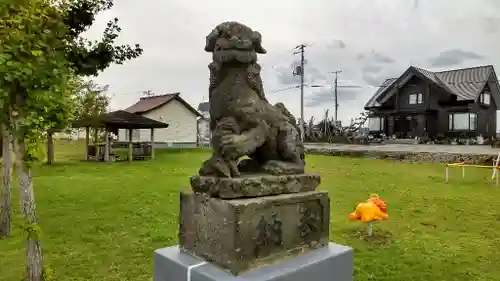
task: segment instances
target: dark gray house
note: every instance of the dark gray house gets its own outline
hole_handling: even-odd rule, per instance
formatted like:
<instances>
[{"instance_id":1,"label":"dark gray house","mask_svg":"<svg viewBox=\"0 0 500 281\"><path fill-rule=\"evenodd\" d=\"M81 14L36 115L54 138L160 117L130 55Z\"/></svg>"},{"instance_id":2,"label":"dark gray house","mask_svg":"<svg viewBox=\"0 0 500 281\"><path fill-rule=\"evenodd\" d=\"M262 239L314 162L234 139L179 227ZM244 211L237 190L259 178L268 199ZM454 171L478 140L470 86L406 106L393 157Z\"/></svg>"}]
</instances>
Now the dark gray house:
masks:
<instances>
[{"instance_id":1,"label":"dark gray house","mask_svg":"<svg viewBox=\"0 0 500 281\"><path fill-rule=\"evenodd\" d=\"M411 66L399 77L385 80L381 86L366 104L365 109L370 111L369 126L371 134L383 133L388 136L395 136L399 138L410 138L427 136L431 138L458 137L472 137L481 136L485 138L496 137L496 111L500 102L500 87L493 66L488 65L476 67L438 72L434 72Z\"/></svg>"}]
</instances>

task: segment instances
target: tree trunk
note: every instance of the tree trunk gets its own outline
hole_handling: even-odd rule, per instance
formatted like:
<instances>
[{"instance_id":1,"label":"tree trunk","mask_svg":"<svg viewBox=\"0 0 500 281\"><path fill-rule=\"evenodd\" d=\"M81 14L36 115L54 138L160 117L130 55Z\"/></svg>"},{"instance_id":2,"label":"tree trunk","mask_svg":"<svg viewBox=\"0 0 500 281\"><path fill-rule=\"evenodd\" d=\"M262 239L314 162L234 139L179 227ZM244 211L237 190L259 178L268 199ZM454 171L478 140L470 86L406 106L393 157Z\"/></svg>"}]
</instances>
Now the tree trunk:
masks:
<instances>
[{"instance_id":1,"label":"tree trunk","mask_svg":"<svg viewBox=\"0 0 500 281\"><path fill-rule=\"evenodd\" d=\"M12 181L12 141L10 133L5 127L3 127L2 134L2 146L3 168L2 185L0 191L0 238L10 237L12 229L12 208L11 203Z\"/></svg>"},{"instance_id":2,"label":"tree trunk","mask_svg":"<svg viewBox=\"0 0 500 281\"><path fill-rule=\"evenodd\" d=\"M53 133L50 129L47 133L47 164L53 164L54 160L54 146L53 137Z\"/></svg>"},{"instance_id":3,"label":"tree trunk","mask_svg":"<svg viewBox=\"0 0 500 281\"><path fill-rule=\"evenodd\" d=\"M39 236L40 232L37 222L36 215L36 205L31 171L24 161L24 157L26 154L26 149L24 139L20 138L15 135L14 138L16 157L16 171L18 176L20 196L21 213L24 217L27 234L27 238L25 242L26 252L26 266L28 281L44 281L44 270L43 251L41 245ZM16 126L17 132L19 132L19 126Z\"/></svg>"}]
</instances>

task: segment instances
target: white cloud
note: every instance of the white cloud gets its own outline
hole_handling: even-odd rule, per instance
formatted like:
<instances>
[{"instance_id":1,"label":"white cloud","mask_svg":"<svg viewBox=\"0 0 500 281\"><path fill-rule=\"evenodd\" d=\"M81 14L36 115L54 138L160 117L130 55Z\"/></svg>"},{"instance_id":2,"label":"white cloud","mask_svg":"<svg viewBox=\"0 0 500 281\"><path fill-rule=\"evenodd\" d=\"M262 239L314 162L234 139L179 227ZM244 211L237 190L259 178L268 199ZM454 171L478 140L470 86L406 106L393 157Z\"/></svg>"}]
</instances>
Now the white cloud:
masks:
<instances>
[{"instance_id":1,"label":"white cloud","mask_svg":"<svg viewBox=\"0 0 500 281\"><path fill-rule=\"evenodd\" d=\"M500 10L500 2L496 0L442 0L438 1L424 0L403 1L387 0L305 0L278 1L260 0L251 1L217 0L208 1L190 0L148 1L117 0L113 9L99 17L96 26L87 33L91 37L96 37L108 18L118 17L123 30L119 43L140 44L144 49L144 56L120 66L114 66L99 76L97 81L102 84L109 84L113 108L124 108L137 100L144 89L156 92L181 92L183 97L195 106L207 95L209 54L204 52L205 37L220 21L237 20L262 33L264 47L269 53L260 57L263 73L264 86L267 92L291 86L279 82L297 83L298 79L288 76L280 80L279 75L291 75L291 65L298 60L292 49L300 43L307 43L306 54L307 62L307 84L325 84L325 88L305 88L305 104L314 104L304 110L307 119L310 115L322 116L327 107L333 113L333 92L331 100L327 94L334 79L330 71L343 70L339 77L339 85L361 85L361 89L339 89L339 117L346 121L360 112L365 102L375 90L375 86L386 78L397 76L411 64L433 70L432 60L444 52L451 64L449 68L488 64L498 65L500 56L495 46L500 40L500 29L496 26L500 19L497 15ZM284 102L297 117L300 112L300 89L267 94L271 102ZM476 54L474 58L463 56L464 52ZM463 55L458 60L450 50Z\"/></svg>"}]
</instances>

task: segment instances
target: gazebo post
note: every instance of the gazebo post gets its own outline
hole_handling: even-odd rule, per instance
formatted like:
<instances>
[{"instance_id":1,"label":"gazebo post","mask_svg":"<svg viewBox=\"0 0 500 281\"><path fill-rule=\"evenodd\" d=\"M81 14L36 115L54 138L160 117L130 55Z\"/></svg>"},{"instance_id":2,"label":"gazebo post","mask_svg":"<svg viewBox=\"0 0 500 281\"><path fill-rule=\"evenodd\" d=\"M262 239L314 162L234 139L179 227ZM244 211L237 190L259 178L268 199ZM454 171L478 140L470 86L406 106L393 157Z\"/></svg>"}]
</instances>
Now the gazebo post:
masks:
<instances>
[{"instance_id":1,"label":"gazebo post","mask_svg":"<svg viewBox=\"0 0 500 281\"><path fill-rule=\"evenodd\" d=\"M94 134L95 138L94 139L95 153L95 157L96 161L100 161L100 157L99 159L100 153L100 148L98 140L99 136L99 131L98 127L95 127L94 130L95 130Z\"/></svg>"},{"instance_id":2,"label":"gazebo post","mask_svg":"<svg viewBox=\"0 0 500 281\"><path fill-rule=\"evenodd\" d=\"M110 160L110 154L109 137L109 132L107 126L105 129L105 133L104 135L105 139L104 156L104 160L105 162L109 162Z\"/></svg>"},{"instance_id":3,"label":"gazebo post","mask_svg":"<svg viewBox=\"0 0 500 281\"><path fill-rule=\"evenodd\" d=\"M128 129L129 140L128 147L128 161L131 162L132 160L133 155L133 151L132 134L132 129Z\"/></svg>"},{"instance_id":4,"label":"gazebo post","mask_svg":"<svg viewBox=\"0 0 500 281\"><path fill-rule=\"evenodd\" d=\"M90 134L90 130L89 127L85 127L85 149L84 147L85 153L84 158L87 162L88 159L89 145Z\"/></svg>"},{"instance_id":5,"label":"gazebo post","mask_svg":"<svg viewBox=\"0 0 500 281\"><path fill-rule=\"evenodd\" d=\"M154 159L155 158L155 154L154 139L154 128L151 128L150 130L150 134L151 150L151 159Z\"/></svg>"}]
</instances>

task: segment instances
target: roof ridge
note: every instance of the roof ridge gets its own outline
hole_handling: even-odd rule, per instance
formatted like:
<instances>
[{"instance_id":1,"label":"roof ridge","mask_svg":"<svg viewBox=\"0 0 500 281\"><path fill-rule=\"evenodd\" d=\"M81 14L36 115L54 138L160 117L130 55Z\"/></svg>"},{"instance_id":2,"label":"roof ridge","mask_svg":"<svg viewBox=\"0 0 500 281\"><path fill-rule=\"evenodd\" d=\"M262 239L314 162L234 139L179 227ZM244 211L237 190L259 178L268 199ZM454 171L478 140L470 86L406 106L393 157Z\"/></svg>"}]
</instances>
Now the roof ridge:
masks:
<instances>
[{"instance_id":1,"label":"roof ridge","mask_svg":"<svg viewBox=\"0 0 500 281\"><path fill-rule=\"evenodd\" d=\"M174 92L176 93L171 93L156 95L141 97L140 96L140 100L144 100L157 98L162 97L175 96L179 96L180 94L180 92Z\"/></svg>"},{"instance_id":2,"label":"roof ridge","mask_svg":"<svg viewBox=\"0 0 500 281\"><path fill-rule=\"evenodd\" d=\"M436 73L442 73L455 71L466 70L470 70L480 68L490 67L493 68L493 65L489 64L487 65L483 65L471 67L467 67L463 68L453 69L441 71L433 72Z\"/></svg>"},{"instance_id":3,"label":"roof ridge","mask_svg":"<svg viewBox=\"0 0 500 281\"><path fill-rule=\"evenodd\" d=\"M433 71L431 71L429 70L424 68L411 65L409 66L418 70L423 70L430 73L435 74L437 73Z\"/></svg>"}]
</instances>

